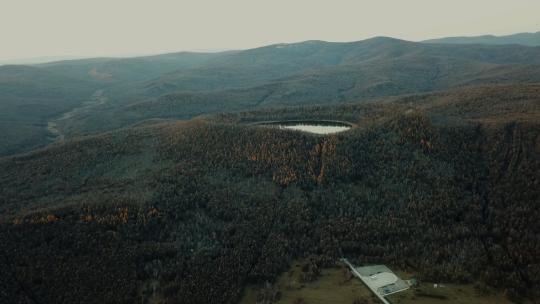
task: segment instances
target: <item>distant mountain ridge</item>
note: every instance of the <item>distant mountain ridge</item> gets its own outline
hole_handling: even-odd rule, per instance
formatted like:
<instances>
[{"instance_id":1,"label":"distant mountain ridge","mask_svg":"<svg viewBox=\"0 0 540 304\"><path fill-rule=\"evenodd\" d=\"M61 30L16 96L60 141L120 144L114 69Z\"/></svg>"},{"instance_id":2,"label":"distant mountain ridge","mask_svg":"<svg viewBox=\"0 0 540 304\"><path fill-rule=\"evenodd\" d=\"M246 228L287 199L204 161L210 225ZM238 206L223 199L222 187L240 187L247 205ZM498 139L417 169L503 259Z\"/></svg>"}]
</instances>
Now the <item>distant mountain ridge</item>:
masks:
<instances>
[{"instance_id":1,"label":"distant mountain ridge","mask_svg":"<svg viewBox=\"0 0 540 304\"><path fill-rule=\"evenodd\" d=\"M466 36L446 37L434 39L425 40L421 42L428 43L453 44L483 44L494 45L513 44L529 46L540 46L540 31L535 33L519 33L510 35L500 36L491 35L473 36Z\"/></svg>"},{"instance_id":2,"label":"distant mountain ridge","mask_svg":"<svg viewBox=\"0 0 540 304\"><path fill-rule=\"evenodd\" d=\"M362 101L381 97L430 92L471 85L522 84L540 83L540 48L517 45L460 45L419 43L386 37L376 37L360 41L341 43L315 40L288 44L276 44L247 50L216 53L194 53L184 52L132 58L99 58L65 61L29 66L0 66L0 132L5 135L0 138L0 155L8 155L31 150L60 138L69 138L113 130L150 119L189 119L200 115L283 106L301 106ZM93 97L98 92L99 101Z\"/></svg>"}]
</instances>

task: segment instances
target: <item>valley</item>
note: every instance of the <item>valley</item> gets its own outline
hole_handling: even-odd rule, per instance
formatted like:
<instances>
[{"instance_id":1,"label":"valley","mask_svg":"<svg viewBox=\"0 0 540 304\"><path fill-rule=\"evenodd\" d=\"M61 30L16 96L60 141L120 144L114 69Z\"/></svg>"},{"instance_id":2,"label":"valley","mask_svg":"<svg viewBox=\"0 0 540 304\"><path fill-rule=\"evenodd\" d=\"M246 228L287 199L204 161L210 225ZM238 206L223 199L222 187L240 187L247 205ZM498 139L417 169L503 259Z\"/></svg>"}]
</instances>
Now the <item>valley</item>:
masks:
<instances>
[{"instance_id":1,"label":"valley","mask_svg":"<svg viewBox=\"0 0 540 304\"><path fill-rule=\"evenodd\" d=\"M102 89L93 93L89 101L85 102L79 107L73 109L65 113L59 118L48 121L47 125L47 129L53 136L53 142L63 142L65 139L65 131L61 130L69 127L65 125L67 120L68 121L79 115L84 115L87 113L92 112L94 108L104 105L108 99L104 95L104 90Z\"/></svg>"}]
</instances>

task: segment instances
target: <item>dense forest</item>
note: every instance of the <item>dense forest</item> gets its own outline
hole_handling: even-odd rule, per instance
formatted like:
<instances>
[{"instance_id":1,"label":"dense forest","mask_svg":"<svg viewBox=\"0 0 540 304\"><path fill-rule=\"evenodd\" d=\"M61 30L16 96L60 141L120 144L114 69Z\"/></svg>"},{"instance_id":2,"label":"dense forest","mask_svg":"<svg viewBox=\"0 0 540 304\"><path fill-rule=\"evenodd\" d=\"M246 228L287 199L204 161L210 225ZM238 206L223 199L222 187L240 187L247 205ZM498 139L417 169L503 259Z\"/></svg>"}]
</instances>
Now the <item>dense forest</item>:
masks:
<instances>
[{"instance_id":1,"label":"dense forest","mask_svg":"<svg viewBox=\"0 0 540 304\"><path fill-rule=\"evenodd\" d=\"M381 263L416 272L421 280L476 283L479 288L500 287L512 301L538 298L540 267L540 124L539 86L531 85L463 88L451 91L391 98L368 103L271 109L213 115L187 121L150 121L112 132L75 139L26 154L0 159L0 303L238 303L245 285L272 282L295 258L312 257L314 268L334 264L339 257L346 256L358 264ZM349 131L325 137L249 124L249 122L278 119L332 119L349 121L356 126Z\"/></svg>"}]
</instances>

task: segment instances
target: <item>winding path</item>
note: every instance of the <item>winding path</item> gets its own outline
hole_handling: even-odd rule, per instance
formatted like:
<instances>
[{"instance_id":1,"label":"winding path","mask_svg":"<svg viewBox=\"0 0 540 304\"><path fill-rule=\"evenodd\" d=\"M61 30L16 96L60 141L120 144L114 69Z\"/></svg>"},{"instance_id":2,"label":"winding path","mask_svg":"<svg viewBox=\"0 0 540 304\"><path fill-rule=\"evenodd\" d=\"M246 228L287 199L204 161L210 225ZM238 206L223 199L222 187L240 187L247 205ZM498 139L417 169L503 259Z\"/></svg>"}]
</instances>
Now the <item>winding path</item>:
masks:
<instances>
[{"instance_id":1,"label":"winding path","mask_svg":"<svg viewBox=\"0 0 540 304\"><path fill-rule=\"evenodd\" d=\"M88 101L82 103L82 105L62 114L59 118L48 121L47 126L47 130L56 137L53 142L63 142L65 138L65 134L62 131L60 126L61 122L67 120L71 118L77 114L82 112L87 111L93 107L99 106L105 104L107 101L107 97L104 96L104 90L100 89L93 93Z\"/></svg>"}]
</instances>

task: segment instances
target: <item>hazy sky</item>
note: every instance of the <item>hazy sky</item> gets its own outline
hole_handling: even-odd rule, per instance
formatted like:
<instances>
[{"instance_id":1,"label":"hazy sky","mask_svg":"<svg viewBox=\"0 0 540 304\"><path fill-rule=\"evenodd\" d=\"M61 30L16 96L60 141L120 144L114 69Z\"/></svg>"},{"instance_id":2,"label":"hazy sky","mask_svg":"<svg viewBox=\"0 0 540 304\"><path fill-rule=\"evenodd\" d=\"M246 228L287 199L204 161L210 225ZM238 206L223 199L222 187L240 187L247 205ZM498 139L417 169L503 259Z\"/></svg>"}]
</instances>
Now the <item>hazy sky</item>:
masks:
<instances>
[{"instance_id":1,"label":"hazy sky","mask_svg":"<svg viewBox=\"0 0 540 304\"><path fill-rule=\"evenodd\" d=\"M90 56L147 54L186 50L225 49L242 49L280 42L293 42L313 39L333 41L349 41L360 40L374 36L389 36L411 40L419 40L444 36L492 34L506 34L526 31L533 32L540 31L540 0L270 0L79 0L0 0L0 60L47 56Z\"/></svg>"}]
</instances>

